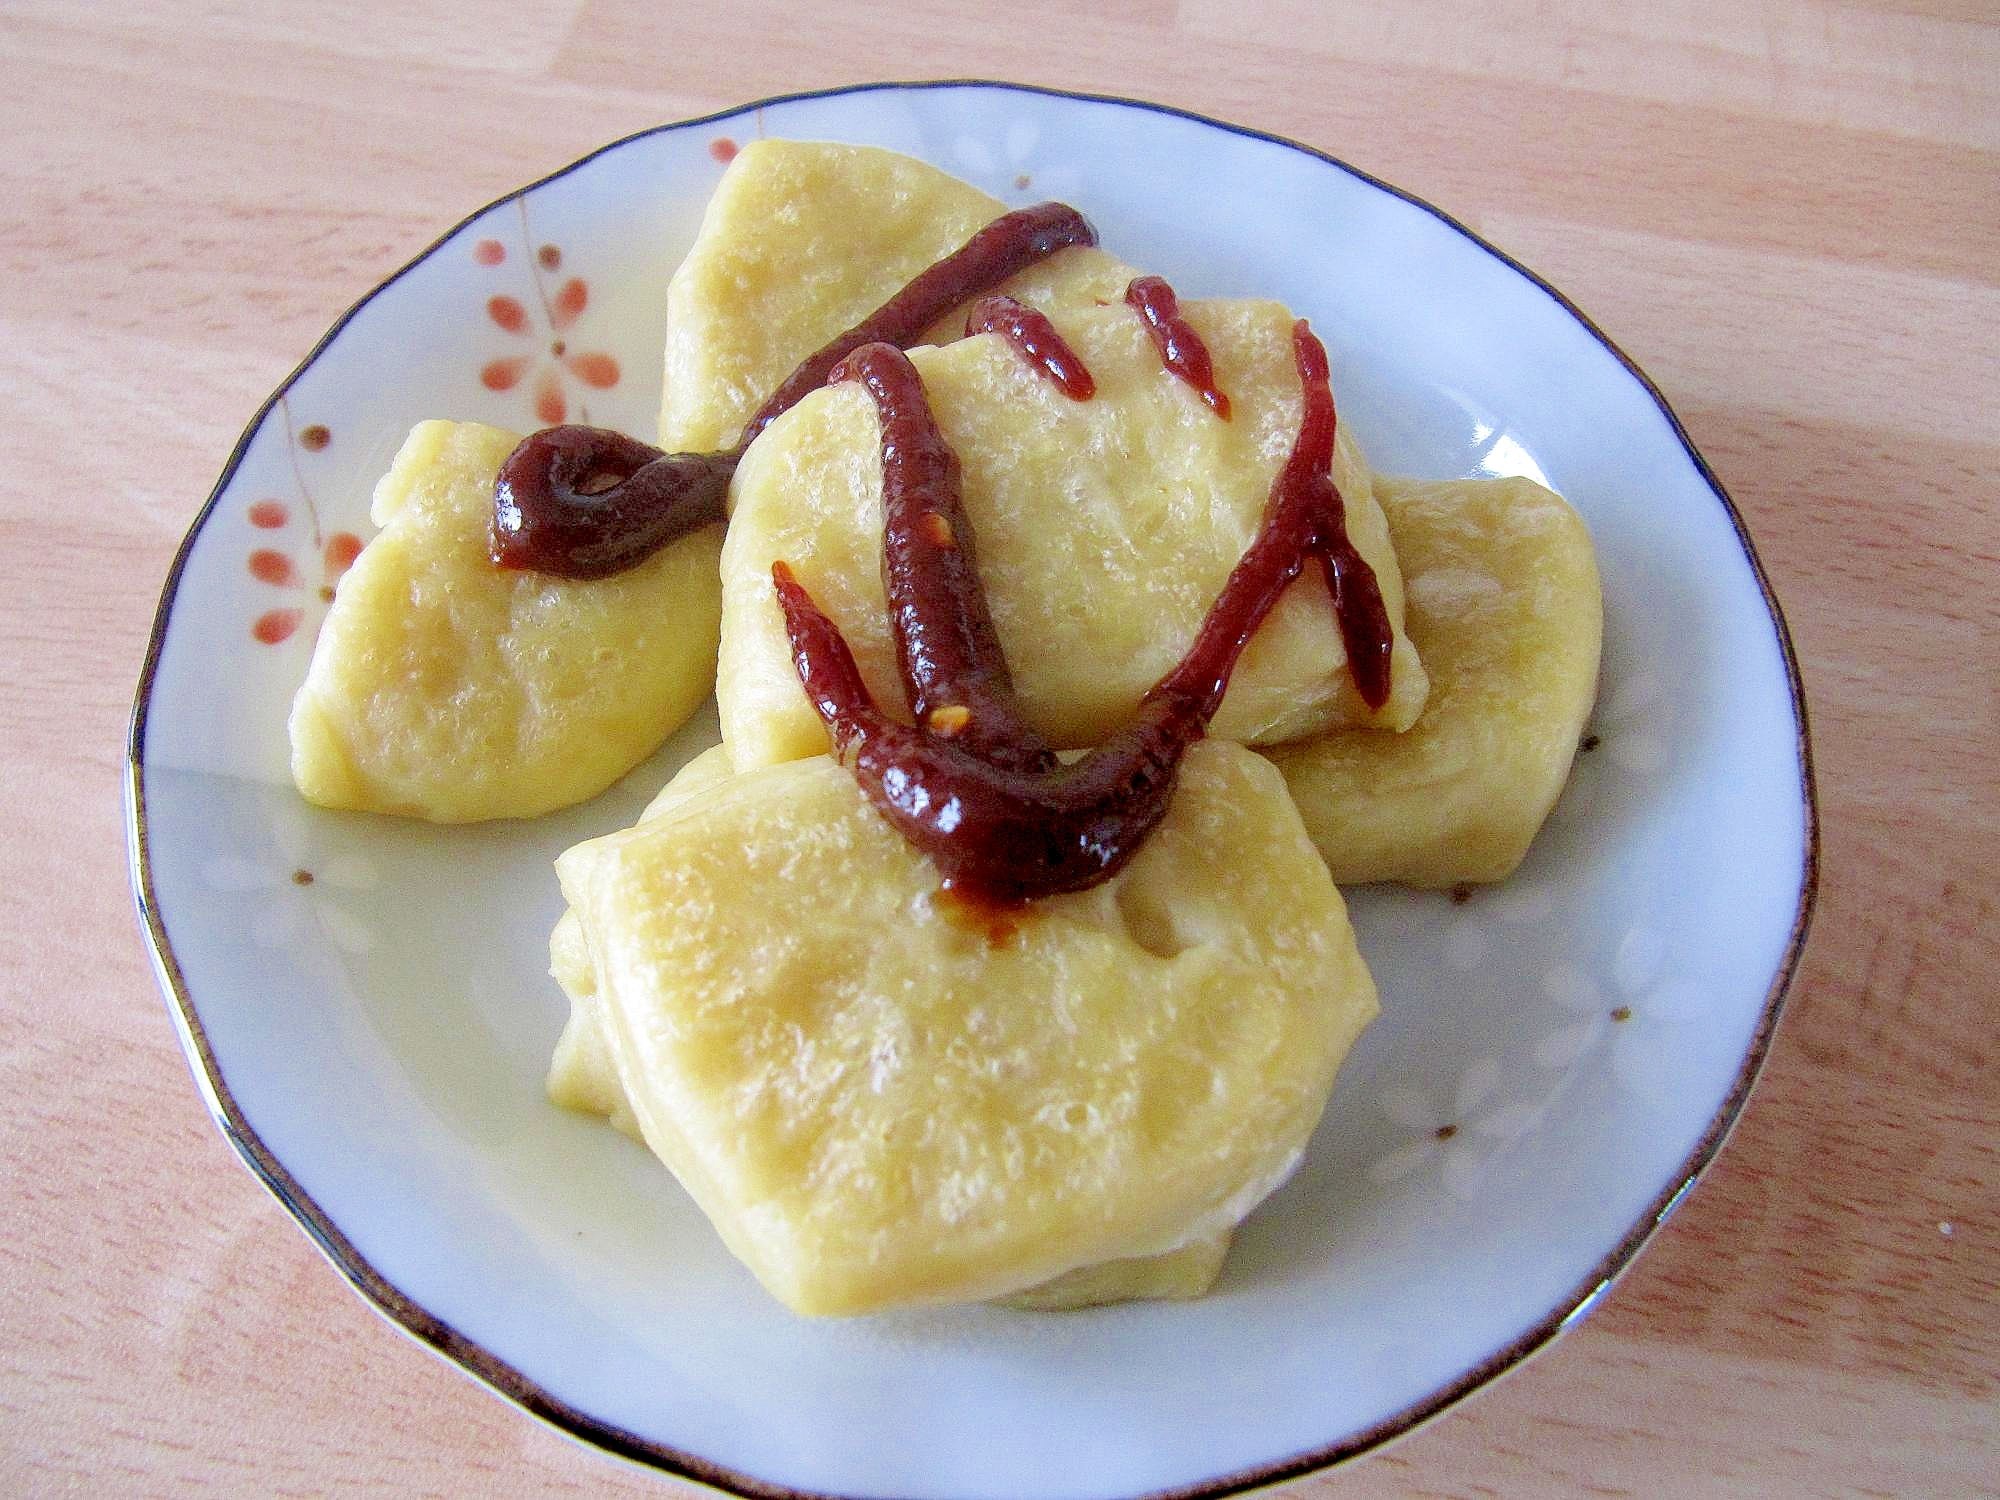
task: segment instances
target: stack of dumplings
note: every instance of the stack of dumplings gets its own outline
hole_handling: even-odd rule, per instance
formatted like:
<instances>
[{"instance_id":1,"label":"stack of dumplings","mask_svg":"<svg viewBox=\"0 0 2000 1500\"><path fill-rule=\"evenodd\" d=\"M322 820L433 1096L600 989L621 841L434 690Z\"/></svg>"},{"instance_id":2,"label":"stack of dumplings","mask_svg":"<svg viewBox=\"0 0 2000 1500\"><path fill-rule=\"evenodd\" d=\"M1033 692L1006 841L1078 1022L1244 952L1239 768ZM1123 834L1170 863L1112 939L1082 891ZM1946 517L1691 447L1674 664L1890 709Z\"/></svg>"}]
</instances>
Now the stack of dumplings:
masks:
<instances>
[{"instance_id":1,"label":"stack of dumplings","mask_svg":"<svg viewBox=\"0 0 2000 1500\"><path fill-rule=\"evenodd\" d=\"M1373 709L1355 691L1326 584L1309 567L1249 643L1207 737L1183 759L1168 813L1128 864L1106 883L973 922L839 764L798 678L771 574L782 560L844 634L877 704L908 721L883 588L880 436L874 404L852 383L818 389L769 424L742 454L722 523L686 535L629 572L591 582L496 568L488 555L494 477L519 435L468 423L420 423L374 494L376 534L340 586L291 714L294 781L314 804L450 822L536 815L590 798L647 757L715 690L723 742L688 763L632 826L577 845L556 862L566 910L551 939L552 972L572 1004L547 1085L556 1104L602 1116L660 1157L763 1286L796 1312L826 1316L987 1299L1040 1308L1204 1294L1220 1275L1232 1230L1297 1166L1344 1058L1379 1006L1337 886L1388 879L1430 888L1503 879L1519 862L1562 788L1596 689L1602 606L1589 533L1564 500L1525 479L1417 483L1375 476L1344 425L1332 466L1354 545L1376 572L1392 630L1390 694ZM1143 693L1178 661L1259 525L1302 418L1290 311L1264 300L1186 302L1231 404L1226 422L1166 370L1123 293L1139 270L1082 245L1061 250L999 288L1045 315L1096 377L1092 400L1071 401L993 334L964 338L962 310L909 354L957 459L981 577L1027 722L1058 749L1087 751L1129 723ZM670 289L660 444L667 452L725 450L792 369L1006 210L998 201L918 161L871 147L761 140L736 156Z\"/></svg>"}]
</instances>

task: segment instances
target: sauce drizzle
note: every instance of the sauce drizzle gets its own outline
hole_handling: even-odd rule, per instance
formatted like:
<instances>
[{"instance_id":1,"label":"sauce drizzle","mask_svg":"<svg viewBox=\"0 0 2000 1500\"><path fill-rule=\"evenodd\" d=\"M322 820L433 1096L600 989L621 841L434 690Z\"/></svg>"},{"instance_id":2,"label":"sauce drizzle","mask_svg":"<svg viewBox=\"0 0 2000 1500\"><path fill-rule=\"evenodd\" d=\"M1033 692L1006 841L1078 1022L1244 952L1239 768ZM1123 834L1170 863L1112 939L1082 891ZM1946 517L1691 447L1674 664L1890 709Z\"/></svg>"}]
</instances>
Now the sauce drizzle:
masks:
<instances>
[{"instance_id":1,"label":"sauce drizzle","mask_svg":"<svg viewBox=\"0 0 2000 1500\"><path fill-rule=\"evenodd\" d=\"M860 380L880 411L884 465L884 571L902 673L916 725L891 720L875 703L841 634L781 560L772 569L797 672L841 759L889 822L940 869L945 888L998 907L1090 887L1118 873L1166 813L1180 759L1206 731L1241 652L1309 556L1320 556L1333 592L1358 689L1373 707L1387 699L1390 625L1372 570L1347 541L1343 503L1330 476L1337 422L1323 347L1302 320L1294 326L1294 353L1305 397L1300 433L1273 487L1260 532L1237 565L1182 661L1146 694L1131 725L1077 761L1063 764L1021 718L970 552L972 537L958 494L958 466L938 433L914 367L892 346L870 346L840 363L831 378ZM928 545L926 516L948 520L954 546ZM937 727L941 707L968 709L949 716L950 731Z\"/></svg>"},{"instance_id":2,"label":"sauce drizzle","mask_svg":"<svg viewBox=\"0 0 2000 1500\"><path fill-rule=\"evenodd\" d=\"M1083 361L1044 314L1006 295L993 295L979 302L969 315L964 329L967 338L990 332L999 334L1030 368L1053 383L1066 397L1079 402L1093 399L1096 389L1094 379Z\"/></svg>"},{"instance_id":3,"label":"sauce drizzle","mask_svg":"<svg viewBox=\"0 0 2000 1500\"><path fill-rule=\"evenodd\" d=\"M1228 397L1216 384L1211 354L1197 331L1181 315L1176 294L1164 278L1143 275L1129 283L1124 300L1140 316L1167 370L1195 390L1202 401L1224 421L1231 419L1231 405Z\"/></svg>"},{"instance_id":4,"label":"sauce drizzle","mask_svg":"<svg viewBox=\"0 0 2000 1500\"><path fill-rule=\"evenodd\" d=\"M1238 562L1183 659L1148 695L1187 694L1204 704L1203 717L1211 716L1219 705L1238 654L1310 557L1320 561L1343 637L1349 670L1361 698L1372 709L1380 709L1390 694L1393 628L1374 570L1354 546L1347 531L1344 502L1330 474L1338 429L1325 348L1302 319L1293 329L1294 358L1302 383L1303 409L1299 435L1274 484L1261 528Z\"/></svg>"},{"instance_id":5,"label":"sauce drizzle","mask_svg":"<svg viewBox=\"0 0 2000 1500\"><path fill-rule=\"evenodd\" d=\"M865 345L879 342L905 348L915 344L932 324L954 309L1062 249L1097 244L1095 230L1079 212L1065 204L1050 202L1008 213L979 230L960 249L920 273L874 313L809 357L787 378L743 430L738 452L783 411L827 382L830 371L844 356Z\"/></svg>"},{"instance_id":6,"label":"sauce drizzle","mask_svg":"<svg viewBox=\"0 0 2000 1500\"><path fill-rule=\"evenodd\" d=\"M495 480L491 556L496 565L581 580L601 579L633 568L661 548L707 524L724 519L726 494L737 461L735 454L671 455L619 433L585 425L547 427L523 440L503 463Z\"/></svg>"},{"instance_id":7,"label":"sauce drizzle","mask_svg":"<svg viewBox=\"0 0 2000 1500\"><path fill-rule=\"evenodd\" d=\"M910 710L919 723L969 757L1041 773L1057 765L1053 751L1020 715L1008 666L978 573L973 526L963 507L959 460L936 426L920 376L900 349L875 343L851 354L831 371L830 382L857 380L873 399L879 414L883 480L883 574L891 627Z\"/></svg>"},{"instance_id":8,"label":"sauce drizzle","mask_svg":"<svg viewBox=\"0 0 2000 1500\"><path fill-rule=\"evenodd\" d=\"M729 478L748 443L775 418L825 382L831 369L856 348L879 342L906 347L953 309L1064 248L1096 245L1095 231L1078 211L1062 203L1046 203L1008 213L981 228L961 248L925 269L868 317L801 362L749 421L734 448L715 454L668 454L616 432L576 425L551 428L528 437L511 454L496 479L490 555L497 566L577 579L603 578L636 566L654 552L702 525L723 518Z\"/></svg>"}]
</instances>

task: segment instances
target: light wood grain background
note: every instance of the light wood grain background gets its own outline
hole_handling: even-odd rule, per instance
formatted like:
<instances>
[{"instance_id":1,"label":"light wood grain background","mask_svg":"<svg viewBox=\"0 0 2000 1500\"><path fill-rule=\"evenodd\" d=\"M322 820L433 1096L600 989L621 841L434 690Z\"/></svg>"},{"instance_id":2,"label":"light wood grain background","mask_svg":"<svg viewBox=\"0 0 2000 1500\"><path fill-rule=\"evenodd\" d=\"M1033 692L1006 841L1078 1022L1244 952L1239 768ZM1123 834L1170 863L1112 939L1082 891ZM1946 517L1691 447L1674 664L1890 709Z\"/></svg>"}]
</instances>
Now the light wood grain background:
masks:
<instances>
[{"instance_id":1,"label":"light wood grain background","mask_svg":"<svg viewBox=\"0 0 2000 1500\"><path fill-rule=\"evenodd\" d=\"M1111 4L553 0L512 11L472 3L25 0L0 11L0 623L5 653L0 980L0 1491L29 1495L663 1495L676 1486L590 1453L516 1413L395 1333L353 1296L237 1162L203 1113L142 951L127 892L119 791L129 701L163 570L244 421L338 312L464 212L627 131L779 91L888 77L987 76L1136 94L1260 126L1325 148L1458 214L1563 288L1658 380L1744 511L1791 619L1810 691L1825 826L1821 912L1763 1083L1719 1164L1600 1312L1527 1367L1396 1446L1301 1490L1355 1496L1946 1496L2000 1492L1999 919L2000 834L2000 18L1990 0L1508 0L1322 5L1303 0L1111 0Z\"/></svg>"}]
</instances>

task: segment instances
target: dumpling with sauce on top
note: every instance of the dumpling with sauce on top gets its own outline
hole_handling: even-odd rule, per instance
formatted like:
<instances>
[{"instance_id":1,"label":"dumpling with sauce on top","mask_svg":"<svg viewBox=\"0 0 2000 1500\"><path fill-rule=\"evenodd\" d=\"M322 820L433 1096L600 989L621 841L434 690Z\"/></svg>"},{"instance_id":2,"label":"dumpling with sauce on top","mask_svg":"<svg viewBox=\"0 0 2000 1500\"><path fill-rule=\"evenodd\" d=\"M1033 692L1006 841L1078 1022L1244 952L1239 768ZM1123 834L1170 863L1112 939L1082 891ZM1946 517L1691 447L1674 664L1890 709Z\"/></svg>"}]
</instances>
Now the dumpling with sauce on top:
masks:
<instances>
[{"instance_id":1,"label":"dumpling with sauce on top","mask_svg":"<svg viewBox=\"0 0 2000 1500\"><path fill-rule=\"evenodd\" d=\"M1272 488L1299 431L1302 407L1289 312L1268 300L1184 303L1182 312L1207 345L1232 415L1225 421L1165 366L1140 318L1124 304L1051 314L1055 329L1092 373L1095 395L1073 401L994 333L910 353L941 432L958 457L974 555L1026 720L1058 748L1090 748L1124 727L1145 692L1180 659L1264 517ZM851 382L816 391L764 430L744 456L732 486L733 515L723 554L724 612L718 693L724 735L739 770L824 751L828 739L796 675L770 568L781 559L842 631L877 702L893 712L903 708L882 578L882 469L875 404ZM1390 698L1372 711L1356 691L1327 587L1315 566L1290 587L1247 648L1209 733L1251 744L1281 743L1344 725L1407 729L1423 706L1428 679L1403 626L1402 577L1359 445L1342 428L1332 469L1355 546L1376 572L1394 636Z\"/></svg>"},{"instance_id":2,"label":"dumpling with sauce on top","mask_svg":"<svg viewBox=\"0 0 2000 1500\"><path fill-rule=\"evenodd\" d=\"M720 523L700 529L615 577L583 582L496 567L488 553L495 477L520 435L480 424L428 421L414 428L374 493L371 516L380 529L341 581L288 722L294 782L305 799L325 807L393 814L446 823L535 816L595 796L650 754L705 700L711 690L718 637Z\"/></svg>"},{"instance_id":3,"label":"dumpling with sauce on top","mask_svg":"<svg viewBox=\"0 0 2000 1500\"><path fill-rule=\"evenodd\" d=\"M845 769L822 756L715 778L633 828L575 847L557 861L577 940L557 966L587 965L598 1036L636 1126L762 1283L795 1311L825 1315L1013 1296L1092 1301L1092 1278L1143 1276L1105 1263L1181 1253L1206 1285L1230 1229L1291 1172L1322 1109L1338 1066L1377 1004L1342 905L1273 770L1240 746L1208 740L1188 753L1170 814L1121 874L1093 889L972 921L940 896L935 869L878 815Z\"/></svg>"},{"instance_id":4,"label":"dumpling with sauce on top","mask_svg":"<svg viewBox=\"0 0 2000 1500\"><path fill-rule=\"evenodd\" d=\"M554 1053L547 1078L547 1097L559 1106L606 1119L616 1130L645 1143L610 1051L589 942L575 912L565 911L550 938L551 971L571 1005L571 1012ZM1076 1268L1042 1284L996 1299L1006 1304L1040 1310L1059 1310L1136 1299L1188 1299L1206 1294L1219 1276L1233 1232L1223 1227L1159 1254L1119 1258ZM641 814L640 823L660 817L729 779L731 771L727 747L716 745L692 759L669 782Z\"/></svg>"}]
</instances>

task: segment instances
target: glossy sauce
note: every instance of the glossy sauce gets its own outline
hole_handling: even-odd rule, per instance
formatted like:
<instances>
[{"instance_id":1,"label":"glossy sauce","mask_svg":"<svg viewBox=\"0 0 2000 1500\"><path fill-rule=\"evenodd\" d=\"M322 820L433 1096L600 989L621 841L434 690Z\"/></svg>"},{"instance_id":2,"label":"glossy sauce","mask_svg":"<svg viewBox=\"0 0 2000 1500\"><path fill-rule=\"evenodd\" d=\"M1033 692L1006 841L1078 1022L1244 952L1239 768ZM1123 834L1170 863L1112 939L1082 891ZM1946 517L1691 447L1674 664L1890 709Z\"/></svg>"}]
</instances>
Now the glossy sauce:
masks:
<instances>
[{"instance_id":1,"label":"glossy sauce","mask_svg":"<svg viewBox=\"0 0 2000 1500\"><path fill-rule=\"evenodd\" d=\"M1096 233L1080 213L1064 204L1047 203L1005 214L975 233L960 249L923 271L871 315L802 362L749 421L734 448L718 454L669 454L613 431L579 426L555 427L528 437L513 451L496 478L490 554L497 566L577 579L598 579L629 569L680 537L723 516L729 480L743 451L762 428L827 380L828 374L848 353L870 343L911 344L944 315L1063 248L1096 245Z\"/></svg>"},{"instance_id":2,"label":"glossy sauce","mask_svg":"<svg viewBox=\"0 0 2000 1500\"><path fill-rule=\"evenodd\" d=\"M1302 382L1303 407L1300 431L1275 483L1261 528L1237 564L1182 662L1152 690L1152 695L1179 694L1203 703L1205 718L1218 707L1238 654L1309 559L1318 558L1333 602L1356 689L1369 708L1379 709L1390 695L1393 628L1374 570L1353 546L1346 527L1344 503L1330 476L1338 424L1324 348L1303 319L1293 326L1294 359Z\"/></svg>"},{"instance_id":3,"label":"glossy sauce","mask_svg":"<svg viewBox=\"0 0 2000 1500\"><path fill-rule=\"evenodd\" d=\"M1093 399L1097 387L1086 365L1043 313L1003 294L982 299L968 317L964 330L967 338L990 332L999 334L1032 370L1049 380L1070 399L1081 402Z\"/></svg>"},{"instance_id":4,"label":"glossy sauce","mask_svg":"<svg viewBox=\"0 0 2000 1500\"><path fill-rule=\"evenodd\" d=\"M962 505L959 460L936 426L919 374L900 349L876 343L851 354L830 372L832 381L857 380L872 397L879 413L882 468L884 582L892 635L911 713L930 735L970 758L1039 773L1056 766L1054 753L1019 714L1008 664L994 627L978 571L972 524Z\"/></svg>"},{"instance_id":5,"label":"glossy sauce","mask_svg":"<svg viewBox=\"0 0 2000 1500\"><path fill-rule=\"evenodd\" d=\"M651 446L607 429L572 425L547 428L526 438L505 460L495 480L491 556L496 565L582 580L605 578L636 566L663 547L705 525L722 520L736 455L665 455Z\"/></svg>"},{"instance_id":6,"label":"glossy sauce","mask_svg":"<svg viewBox=\"0 0 2000 1500\"><path fill-rule=\"evenodd\" d=\"M1205 733L1243 648L1309 557L1320 557L1332 588L1358 689L1373 707L1387 699L1390 625L1372 570L1347 541L1342 502L1330 476L1337 422L1324 350L1303 320L1294 327L1294 354L1305 395L1300 433L1273 487L1264 521L1181 662L1146 695L1131 726L1077 761L1062 764L1021 718L971 555L972 538L958 495L958 467L934 425L920 380L905 356L885 344L861 350L831 374L862 381L880 410L885 474L885 579L904 681L916 723L903 726L875 705L843 637L781 560L772 567L797 672L841 759L888 821L939 868L947 889L996 907L1096 885L1121 870L1166 813L1181 757ZM948 520L951 546L928 540L932 515ZM962 708L947 718L949 733L936 729L942 708Z\"/></svg>"},{"instance_id":7,"label":"glossy sauce","mask_svg":"<svg viewBox=\"0 0 2000 1500\"><path fill-rule=\"evenodd\" d=\"M771 421L810 392L827 383L832 368L848 354L865 345L879 342L905 349L919 341L924 333L947 313L1060 250L1097 244L1095 231L1077 210L1061 203L1046 203L1008 213L980 230L957 251L923 271L876 312L808 358L785 381L746 426L738 445L739 452Z\"/></svg>"},{"instance_id":8,"label":"glossy sauce","mask_svg":"<svg viewBox=\"0 0 2000 1500\"><path fill-rule=\"evenodd\" d=\"M1167 370L1195 390L1203 402L1223 420L1230 420L1231 408L1228 396L1217 387L1211 355L1199 334L1180 313L1177 297L1168 282L1157 276L1136 277L1128 286L1125 299L1142 320Z\"/></svg>"}]
</instances>

